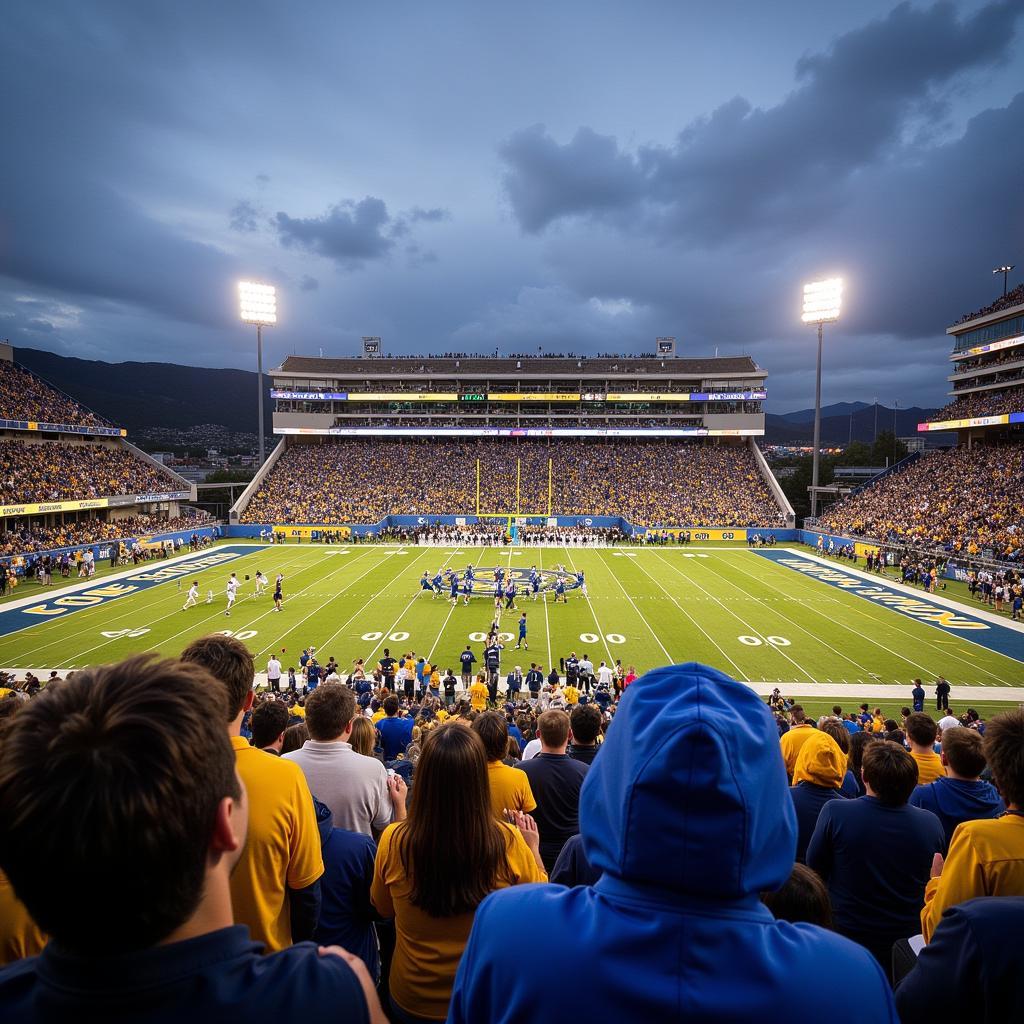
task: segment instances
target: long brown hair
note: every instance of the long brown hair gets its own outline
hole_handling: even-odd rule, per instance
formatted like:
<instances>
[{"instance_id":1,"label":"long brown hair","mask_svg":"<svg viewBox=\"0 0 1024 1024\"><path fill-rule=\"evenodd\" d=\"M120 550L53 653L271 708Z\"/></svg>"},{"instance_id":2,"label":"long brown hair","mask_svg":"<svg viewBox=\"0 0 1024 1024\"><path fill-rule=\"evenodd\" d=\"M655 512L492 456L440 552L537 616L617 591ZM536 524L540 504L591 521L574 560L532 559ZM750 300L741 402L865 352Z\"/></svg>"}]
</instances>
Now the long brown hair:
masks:
<instances>
[{"instance_id":1,"label":"long brown hair","mask_svg":"<svg viewBox=\"0 0 1024 1024\"><path fill-rule=\"evenodd\" d=\"M414 795L407 820L397 828L395 837L404 872L411 884L410 902L433 917L450 917L473 911L501 880L512 882L507 857L511 836L493 817L484 746L478 736L463 724L448 723L428 732L416 769Z\"/></svg>"}]
</instances>

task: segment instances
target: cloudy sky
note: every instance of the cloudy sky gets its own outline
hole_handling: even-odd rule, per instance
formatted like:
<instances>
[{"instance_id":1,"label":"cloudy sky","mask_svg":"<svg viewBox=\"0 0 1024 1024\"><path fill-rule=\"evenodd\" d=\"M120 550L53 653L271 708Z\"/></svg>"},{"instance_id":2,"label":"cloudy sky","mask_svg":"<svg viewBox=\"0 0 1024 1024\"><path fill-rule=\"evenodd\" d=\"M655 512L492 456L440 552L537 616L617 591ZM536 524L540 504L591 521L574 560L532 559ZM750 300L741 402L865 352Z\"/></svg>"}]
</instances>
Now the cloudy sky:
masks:
<instances>
[{"instance_id":1,"label":"cloudy sky","mask_svg":"<svg viewBox=\"0 0 1024 1024\"><path fill-rule=\"evenodd\" d=\"M1002 291L990 268L1006 261L1024 265L1024 1L925 3L722 0L708 4L648 0L523 0L513 5L395 0L374 4L94 0L7 0L0 39L0 339L88 358L166 360L200 365L255 367L254 338L235 321L235 280L250 275L279 285L281 324L268 334L269 366L291 353L351 354L364 334L382 335L386 351L649 351L656 335L676 335L682 354L751 353L769 372L770 408L804 407L813 401L813 330L798 325L801 282L838 273L847 281L847 314L827 335L824 399L942 403L947 324Z\"/></svg>"}]
</instances>

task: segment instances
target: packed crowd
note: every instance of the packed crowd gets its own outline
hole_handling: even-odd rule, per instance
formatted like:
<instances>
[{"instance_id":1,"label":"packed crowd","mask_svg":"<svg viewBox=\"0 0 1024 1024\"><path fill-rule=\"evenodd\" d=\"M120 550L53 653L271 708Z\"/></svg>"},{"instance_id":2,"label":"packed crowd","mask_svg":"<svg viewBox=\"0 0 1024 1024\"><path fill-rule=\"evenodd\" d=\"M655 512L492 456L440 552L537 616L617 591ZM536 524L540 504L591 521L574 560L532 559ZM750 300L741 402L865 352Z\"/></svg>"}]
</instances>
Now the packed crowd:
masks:
<instances>
[{"instance_id":1,"label":"packed crowd","mask_svg":"<svg viewBox=\"0 0 1024 1024\"><path fill-rule=\"evenodd\" d=\"M0 440L0 504L52 502L106 496L175 490L179 487L177 481L154 465L137 457L127 448L117 445L54 442L30 443L14 440Z\"/></svg>"},{"instance_id":2,"label":"packed crowd","mask_svg":"<svg viewBox=\"0 0 1024 1024\"><path fill-rule=\"evenodd\" d=\"M919 547L940 547L952 552L975 555L990 549L996 557L1015 561L1024 555L1024 488L1020 487L1024 465L1024 447L974 445L926 454L898 473L894 473L828 509L818 521L826 530Z\"/></svg>"},{"instance_id":3,"label":"packed crowd","mask_svg":"<svg viewBox=\"0 0 1024 1024\"><path fill-rule=\"evenodd\" d=\"M196 529L216 521L205 510L188 507L179 516L171 517L145 513L133 516L107 519L84 517L47 527L28 525L29 519L12 519L10 523L25 522L25 526L16 526L0 533L0 556L11 556L107 541L138 537L156 533Z\"/></svg>"},{"instance_id":4,"label":"packed crowd","mask_svg":"<svg viewBox=\"0 0 1024 1024\"><path fill-rule=\"evenodd\" d=\"M110 427L110 423L86 409L74 400L58 391L24 368L6 360L0 360L0 419L43 422L64 425Z\"/></svg>"},{"instance_id":5,"label":"packed crowd","mask_svg":"<svg viewBox=\"0 0 1024 1024\"><path fill-rule=\"evenodd\" d=\"M997 300L973 312L966 313L953 323L960 324L976 318L988 315L1024 303L1024 282L1011 290L1004 296L1000 296Z\"/></svg>"},{"instance_id":6,"label":"packed crowd","mask_svg":"<svg viewBox=\"0 0 1024 1024\"><path fill-rule=\"evenodd\" d=\"M992 416L1024 411L1024 388L1018 386L1002 391L993 391L975 392L957 398L930 416L928 421L935 422L959 419L971 419L984 416Z\"/></svg>"},{"instance_id":7,"label":"packed crowd","mask_svg":"<svg viewBox=\"0 0 1024 1024\"><path fill-rule=\"evenodd\" d=\"M1007 939L1024 927L1024 711L953 717L943 679L934 688L940 721L924 713L925 689L918 682L898 723L868 708L812 719L777 692L766 702L714 669L694 664L657 669L641 677L603 667L542 685L549 700L496 701L487 674L471 684L469 703L447 701L431 667L418 694L396 685L405 661L384 654L372 672L358 661L344 684L335 665L304 699L288 692L278 658L267 663L271 692L254 696L254 659L237 639L219 634L194 640L176 662L138 658L0 695L0 963L0 1011L11 1020L181 1021L239 1015L258 1024L294 1019L425 1021L706 1020L996 1022L1024 1015L1024 947ZM839 978L852 997L828 1002L809 978ZM566 956L599 976L600 984L566 984ZM523 927L549 952L523 965Z\"/></svg>"},{"instance_id":8,"label":"packed crowd","mask_svg":"<svg viewBox=\"0 0 1024 1024\"><path fill-rule=\"evenodd\" d=\"M516 480L520 489L518 509L524 514L547 512L549 467L551 461L552 515L618 515L638 525L777 526L783 517L759 472L751 451L746 446L656 441L596 442L569 438L553 444L540 441L404 441L377 439L294 445L281 456L243 513L244 523L324 523L375 522L390 514L463 514L476 509L477 459L481 460L480 509L488 513L516 513Z\"/></svg>"}]
</instances>

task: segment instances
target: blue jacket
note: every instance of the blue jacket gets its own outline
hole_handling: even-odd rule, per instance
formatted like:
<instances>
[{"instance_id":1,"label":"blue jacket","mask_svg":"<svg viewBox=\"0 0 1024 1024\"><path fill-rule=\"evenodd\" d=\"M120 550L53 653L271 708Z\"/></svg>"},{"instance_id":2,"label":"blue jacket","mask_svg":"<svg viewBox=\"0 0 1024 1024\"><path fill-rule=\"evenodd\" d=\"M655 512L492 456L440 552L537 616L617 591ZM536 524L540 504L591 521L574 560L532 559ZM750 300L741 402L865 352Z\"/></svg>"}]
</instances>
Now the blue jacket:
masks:
<instances>
[{"instance_id":1,"label":"blue jacket","mask_svg":"<svg viewBox=\"0 0 1024 1024\"><path fill-rule=\"evenodd\" d=\"M751 690L713 669L693 663L653 670L627 688L607 738L582 787L579 817L586 861L603 877L594 885L566 889L550 884L511 887L489 895L480 906L455 980L449 1022L563 1024L567 1020L643 1022L670 1020L785 1020L789 1024L822 1020L821 992L815 985L793 984L793 978L839 978L858 998L829 1002L828 1023L897 1021L887 977L867 952L839 936L810 925L776 921L759 899L759 892L779 888L792 873L797 829L772 715ZM564 956L540 957L526 970L508 954L508 938L528 921L532 933L543 936L546 950L572 950L574 958L600 972L599 985L566 985Z\"/></svg>"},{"instance_id":2,"label":"blue jacket","mask_svg":"<svg viewBox=\"0 0 1024 1024\"><path fill-rule=\"evenodd\" d=\"M897 988L896 999L903 1024L941 1024L945 1022L991 1024L1024 1019L1024 987L1020 982L1024 969L1024 946L1018 939L1024 932L1024 897L999 896L977 898L951 908L945 912L928 945L923 949L915 966Z\"/></svg>"},{"instance_id":3,"label":"blue jacket","mask_svg":"<svg viewBox=\"0 0 1024 1024\"><path fill-rule=\"evenodd\" d=\"M1005 806L997 790L990 783L980 780L972 781L943 777L930 784L916 787L908 802L914 806L928 810L938 817L944 829L947 847L957 826L964 821L997 817L1005 812Z\"/></svg>"}]
</instances>

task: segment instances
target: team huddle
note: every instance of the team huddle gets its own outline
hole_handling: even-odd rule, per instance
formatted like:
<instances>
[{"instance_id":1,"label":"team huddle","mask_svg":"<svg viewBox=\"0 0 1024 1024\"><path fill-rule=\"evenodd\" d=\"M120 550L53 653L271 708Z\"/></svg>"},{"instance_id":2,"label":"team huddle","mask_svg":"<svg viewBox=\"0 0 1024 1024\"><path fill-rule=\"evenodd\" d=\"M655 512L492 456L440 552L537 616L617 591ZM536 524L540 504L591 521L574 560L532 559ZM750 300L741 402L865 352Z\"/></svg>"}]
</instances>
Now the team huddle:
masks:
<instances>
[{"instance_id":1,"label":"team huddle","mask_svg":"<svg viewBox=\"0 0 1024 1024\"><path fill-rule=\"evenodd\" d=\"M472 595L489 588L493 594L495 608L499 613L503 610L517 611L515 601L520 592L516 576L509 570L499 567L493 570L493 584L488 588L486 579L477 579L473 565L468 565L461 574L453 569L440 568L432 575L425 569L419 581L421 592L431 592L433 598L444 595L447 589L448 600L453 606L458 604L460 594L464 605L468 605ZM584 598L588 597L584 571L575 571L570 573L560 564L553 588L555 603L566 603L566 577L571 575ZM530 569L525 582L524 592L529 594L531 600L536 601L542 592L542 572L534 565Z\"/></svg>"},{"instance_id":2,"label":"team huddle","mask_svg":"<svg viewBox=\"0 0 1024 1024\"><path fill-rule=\"evenodd\" d=\"M237 599L242 582L237 577L236 573L232 572L226 584L226 602L225 616L230 616L231 610ZM281 612L284 598L283 590L284 575L277 573L273 595L274 607L272 611ZM263 571L257 570L254 576L254 588L252 597L257 598L266 595L269 582ZM186 600L182 608L183 612L199 604L200 584L198 580L194 580L188 590ZM205 604L212 604L214 599L213 589L207 589ZM249 576L245 575L245 582L249 581Z\"/></svg>"}]
</instances>

